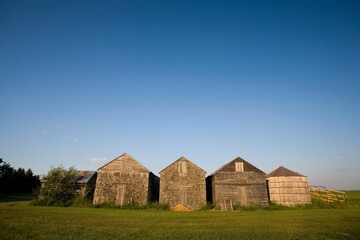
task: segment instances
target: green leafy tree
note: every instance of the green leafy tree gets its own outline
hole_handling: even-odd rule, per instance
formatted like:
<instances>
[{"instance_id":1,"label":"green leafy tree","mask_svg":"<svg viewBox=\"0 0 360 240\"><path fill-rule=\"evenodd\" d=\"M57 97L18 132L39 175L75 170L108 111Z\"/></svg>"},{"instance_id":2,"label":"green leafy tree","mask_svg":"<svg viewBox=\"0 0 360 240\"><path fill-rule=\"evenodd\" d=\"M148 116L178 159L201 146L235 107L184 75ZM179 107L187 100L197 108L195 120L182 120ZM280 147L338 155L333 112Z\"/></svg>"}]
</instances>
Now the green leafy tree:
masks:
<instances>
[{"instance_id":1,"label":"green leafy tree","mask_svg":"<svg viewBox=\"0 0 360 240\"><path fill-rule=\"evenodd\" d=\"M0 192L9 192L10 190L10 186L13 185L13 176L15 171L11 166L10 164L5 162L1 159L0 160Z\"/></svg>"},{"instance_id":2,"label":"green leafy tree","mask_svg":"<svg viewBox=\"0 0 360 240\"><path fill-rule=\"evenodd\" d=\"M74 187L76 178L78 174L78 170L72 167L66 169L62 166L57 167L52 167L45 177L44 177L42 181L42 185L37 195L36 203L39 205L67 206L71 204L75 196L75 192Z\"/></svg>"},{"instance_id":3,"label":"green leafy tree","mask_svg":"<svg viewBox=\"0 0 360 240\"><path fill-rule=\"evenodd\" d=\"M5 162L0 157L0 193L32 193L34 189L36 189L40 184L40 179L39 175L34 175L31 169L26 170L23 168L14 169L10 164Z\"/></svg>"}]
</instances>

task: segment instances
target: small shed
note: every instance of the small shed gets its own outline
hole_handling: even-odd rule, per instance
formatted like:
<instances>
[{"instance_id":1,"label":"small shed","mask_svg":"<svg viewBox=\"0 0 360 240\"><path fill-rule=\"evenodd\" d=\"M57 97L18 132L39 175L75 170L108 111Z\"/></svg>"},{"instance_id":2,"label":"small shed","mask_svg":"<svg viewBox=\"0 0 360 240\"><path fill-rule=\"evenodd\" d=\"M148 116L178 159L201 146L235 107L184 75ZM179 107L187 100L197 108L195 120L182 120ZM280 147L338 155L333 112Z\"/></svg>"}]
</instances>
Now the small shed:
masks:
<instances>
[{"instance_id":1,"label":"small shed","mask_svg":"<svg viewBox=\"0 0 360 240\"><path fill-rule=\"evenodd\" d=\"M83 197L88 196L93 197L94 192L96 183L97 173L96 171L79 171L79 173L75 181L75 186L74 186L76 194L83 196Z\"/></svg>"},{"instance_id":2,"label":"small shed","mask_svg":"<svg viewBox=\"0 0 360 240\"><path fill-rule=\"evenodd\" d=\"M297 172L292 171L282 166L281 166L270 173L266 176L268 185L270 200L271 201L278 204L289 206L301 204L311 204L311 197L309 189L307 177Z\"/></svg>"},{"instance_id":3,"label":"small shed","mask_svg":"<svg viewBox=\"0 0 360 240\"><path fill-rule=\"evenodd\" d=\"M210 201L216 206L220 207L224 210L231 210L233 205L249 206L250 205L258 205L264 206L268 205L268 193L267 191L265 173L240 157L237 157L214 172L214 173L207 177L208 189L208 201Z\"/></svg>"},{"instance_id":4,"label":"small shed","mask_svg":"<svg viewBox=\"0 0 360 240\"><path fill-rule=\"evenodd\" d=\"M161 171L160 172L160 203L170 204L170 207L180 204L190 209L195 210L206 204L206 191L205 176L206 172L202 169L184 157L181 157L173 163Z\"/></svg>"},{"instance_id":5,"label":"small shed","mask_svg":"<svg viewBox=\"0 0 360 240\"><path fill-rule=\"evenodd\" d=\"M150 201L158 201L159 191L159 177L155 176L152 172L145 167L128 154L125 153L98 169L98 173L93 203L95 204L106 203L110 203L118 205L122 205L130 203L140 204L144 204Z\"/></svg>"}]
</instances>

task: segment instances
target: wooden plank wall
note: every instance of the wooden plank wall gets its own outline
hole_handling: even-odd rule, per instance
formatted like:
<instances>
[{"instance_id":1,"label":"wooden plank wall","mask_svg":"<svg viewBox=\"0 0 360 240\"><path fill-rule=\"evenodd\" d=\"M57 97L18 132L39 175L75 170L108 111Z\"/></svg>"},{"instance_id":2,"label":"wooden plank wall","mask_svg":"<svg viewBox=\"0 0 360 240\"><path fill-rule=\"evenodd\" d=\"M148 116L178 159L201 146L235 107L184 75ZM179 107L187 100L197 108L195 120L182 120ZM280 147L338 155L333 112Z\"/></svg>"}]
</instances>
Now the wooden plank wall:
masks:
<instances>
[{"instance_id":1,"label":"wooden plank wall","mask_svg":"<svg viewBox=\"0 0 360 240\"><path fill-rule=\"evenodd\" d=\"M199 168L195 165L188 161L177 161L165 169L160 173L160 203L164 203L168 204L172 207L178 204L181 204L191 209L198 209L202 206L206 204L206 193L205 176L205 172Z\"/></svg>"},{"instance_id":2,"label":"wooden plank wall","mask_svg":"<svg viewBox=\"0 0 360 240\"><path fill-rule=\"evenodd\" d=\"M270 197L270 201L280 204L288 206L300 204L311 204L311 197L309 189L307 177L301 176L281 176L279 177L270 177L266 180L268 180L268 185Z\"/></svg>"},{"instance_id":3,"label":"wooden plank wall","mask_svg":"<svg viewBox=\"0 0 360 240\"><path fill-rule=\"evenodd\" d=\"M231 172L225 171L223 172L219 172L213 176L212 183L212 191L213 203L218 206L225 200L230 199L234 205L238 204L244 206L259 204L263 206L268 205L268 199L266 183L265 176L263 173L249 172Z\"/></svg>"},{"instance_id":4,"label":"wooden plank wall","mask_svg":"<svg viewBox=\"0 0 360 240\"><path fill-rule=\"evenodd\" d=\"M156 184L155 176L150 179L150 172L143 166L132 158L130 155L125 154L118 158L98 170L98 173L93 203L95 204L106 203L110 203L118 205L121 205L129 203L144 204L148 202L152 196L152 190L149 190L151 186L155 188Z\"/></svg>"},{"instance_id":5,"label":"wooden plank wall","mask_svg":"<svg viewBox=\"0 0 360 240\"><path fill-rule=\"evenodd\" d=\"M145 204L148 200L149 196L148 194L149 190L149 173L133 173L107 172L98 172L98 174L96 186L93 203L95 204L106 203L114 203L117 205L121 205L129 203Z\"/></svg>"}]
</instances>

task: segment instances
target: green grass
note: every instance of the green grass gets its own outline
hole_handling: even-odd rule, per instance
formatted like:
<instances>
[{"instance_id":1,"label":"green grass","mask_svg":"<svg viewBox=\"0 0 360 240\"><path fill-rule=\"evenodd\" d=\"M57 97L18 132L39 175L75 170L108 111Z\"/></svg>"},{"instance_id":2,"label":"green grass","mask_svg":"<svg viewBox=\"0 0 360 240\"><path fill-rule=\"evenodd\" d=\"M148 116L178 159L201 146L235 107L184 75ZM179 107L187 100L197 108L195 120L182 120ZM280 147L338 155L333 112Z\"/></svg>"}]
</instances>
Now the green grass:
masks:
<instances>
[{"instance_id":1,"label":"green grass","mask_svg":"<svg viewBox=\"0 0 360 240\"><path fill-rule=\"evenodd\" d=\"M348 198L348 202L353 204L356 203L360 205L360 191L346 191L347 196Z\"/></svg>"},{"instance_id":2,"label":"green grass","mask_svg":"<svg viewBox=\"0 0 360 240\"><path fill-rule=\"evenodd\" d=\"M215 211L175 212L151 209L143 210L114 209L79 207L47 207L33 206L27 201L16 201L12 202L0 202L0 239L125 239L229 239L360 239L360 208L357 204L342 208L324 209L319 208L305 209L300 208L286 209L256 209L252 211L221 212ZM350 192L349 196L351 201L356 203L360 202L360 192Z\"/></svg>"}]
</instances>

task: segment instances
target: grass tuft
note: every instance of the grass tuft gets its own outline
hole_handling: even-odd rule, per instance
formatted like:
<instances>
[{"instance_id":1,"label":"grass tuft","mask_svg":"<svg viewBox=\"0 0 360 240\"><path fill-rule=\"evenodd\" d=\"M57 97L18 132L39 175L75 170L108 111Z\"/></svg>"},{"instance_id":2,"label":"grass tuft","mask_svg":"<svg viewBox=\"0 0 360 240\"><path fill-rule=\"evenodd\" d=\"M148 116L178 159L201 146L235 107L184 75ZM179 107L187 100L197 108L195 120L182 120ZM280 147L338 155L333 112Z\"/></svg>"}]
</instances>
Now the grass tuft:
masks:
<instances>
[{"instance_id":1,"label":"grass tuft","mask_svg":"<svg viewBox=\"0 0 360 240\"><path fill-rule=\"evenodd\" d=\"M210 210L214 209L214 205L209 202L206 203L206 204L200 207L200 210L204 211L209 210Z\"/></svg>"},{"instance_id":2,"label":"grass tuft","mask_svg":"<svg viewBox=\"0 0 360 240\"><path fill-rule=\"evenodd\" d=\"M106 203L92 205L96 208L115 209L134 209L143 210L147 209L160 210L168 211L170 208L168 204L161 204L158 202L148 202L150 203L140 205L135 203L129 203L119 206L121 205L117 205L114 203Z\"/></svg>"}]
</instances>

